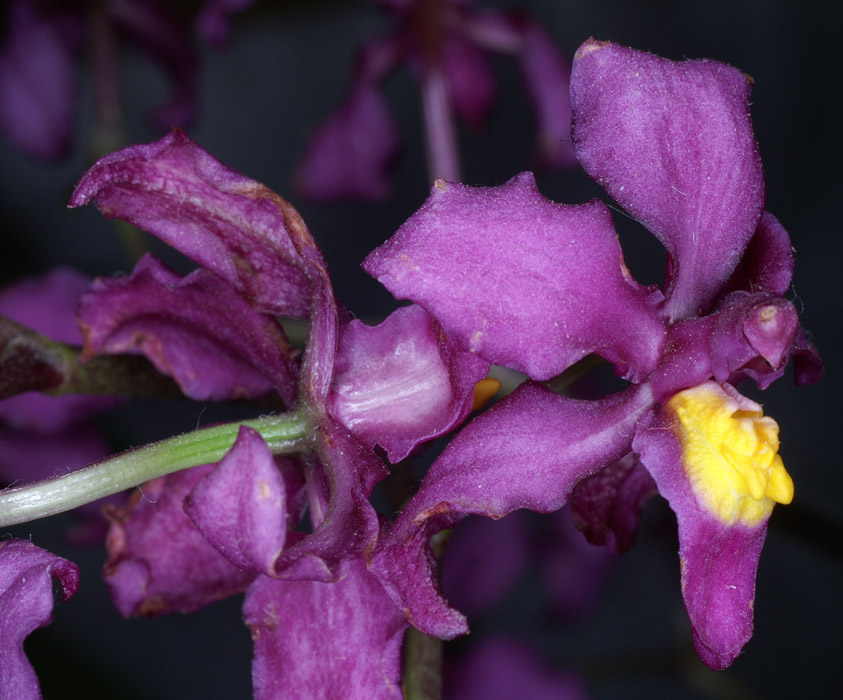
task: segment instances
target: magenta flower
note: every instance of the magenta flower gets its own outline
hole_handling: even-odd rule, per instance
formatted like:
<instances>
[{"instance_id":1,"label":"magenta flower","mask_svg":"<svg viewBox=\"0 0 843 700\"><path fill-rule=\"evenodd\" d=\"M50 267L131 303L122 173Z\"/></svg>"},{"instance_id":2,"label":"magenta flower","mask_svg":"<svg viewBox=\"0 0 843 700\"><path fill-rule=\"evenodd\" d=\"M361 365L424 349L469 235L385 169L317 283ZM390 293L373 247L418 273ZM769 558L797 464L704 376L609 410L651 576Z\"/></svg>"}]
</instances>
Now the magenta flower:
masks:
<instances>
[{"instance_id":1,"label":"magenta flower","mask_svg":"<svg viewBox=\"0 0 843 700\"><path fill-rule=\"evenodd\" d=\"M99 281L83 301L80 320L85 338L84 354L142 352L193 398L220 400L275 392L306 426L298 458L275 457L260 434L243 426L233 447L219 464L200 466L153 481L124 509L113 511L106 576L116 605L123 615L189 611L236 592L247 590L244 613L256 640L253 673L257 697L274 697L277 685L294 681L311 690L302 696L330 695L340 677L356 678L360 698L393 697L398 691L400 640L407 622L363 564L378 542L380 522L368 499L374 486L388 471L372 449L380 445L393 462L404 458L416 445L455 428L470 412L474 385L485 376L489 363L457 347L426 312L416 306L401 308L376 328L351 320L335 300L323 258L302 219L286 201L260 184L228 169L177 130L157 143L132 147L103 158L83 177L72 198L72 207L94 201L107 216L124 218L155 234L203 267L183 279L150 256L143 259L129 278ZM290 347L274 316L310 319L310 334L302 357ZM303 644L314 652L290 665L287 647ZM360 649L340 656L335 648L347 634ZM306 508L313 531L298 529Z\"/></svg>"},{"instance_id":2,"label":"magenta flower","mask_svg":"<svg viewBox=\"0 0 843 700\"><path fill-rule=\"evenodd\" d=\"M755 573L773 503L791 500L792 484L778 456L778 426L733 387L747 377L764 389L782 374L791 355L796 359L796 383L814 382L821 374L820 359L800 328L794 306L782 296L789 287L794 262L786 231L764 208L763 175L749 116L750 80L733 67L709 60L677 62L591 39L575 55L571 84L574 148L580 163L635 219L642 222L668 249L665 290L637 285L625 267L608 208L598 201L570 207L541 197L530 174L522 174L500 187L479 189L438 181L428 201L387 243L368 257L363 266L400 298L411 298L434 315L448 334L482 358L525 372L532 380L466 427L436 462L374 558L372 566L416 627L446 639L467 631L464 616L449 608L434 584L428 552L430 535L472 513L498 518L519 507L549 513L565 504L576 484L593 475L621 469L620 477L591 483L577 514L591 529L619 547L629 542L640 505L653 483L637 476L642 464L678 517L683 592L698 653L711 668L728 667L751 635ZM560 396L541 384L592 352L608 360L631 386L600 401L578 401Z\"/></svg>"},{"instance_id":3,"label":"magenta flower","mask_svg":"<svg viewBox=\"0 0 843 700\"><path fill-rule=\"evenodd\" d=\"M482 124L496 99L496 86L485 52L514 55L520 63L527 93L534 106L540 165L557 169L575 164L570 143L569 65L541 27L532 20L517 14L469 8L474 3L461 0L376 0L377 4L396 19L396 31L368 42L360 51L354 83L341 107L312 136L297 175L297 183L304 195L317 200L355 199L376 200L388 195L391 166L400 148L399 134L377 85L401 65L407 62L417 76L421 87L429 167L434 176L459 181L459 163L451 115L455 114L472 127Z\"/></svg>"}]
</instances>

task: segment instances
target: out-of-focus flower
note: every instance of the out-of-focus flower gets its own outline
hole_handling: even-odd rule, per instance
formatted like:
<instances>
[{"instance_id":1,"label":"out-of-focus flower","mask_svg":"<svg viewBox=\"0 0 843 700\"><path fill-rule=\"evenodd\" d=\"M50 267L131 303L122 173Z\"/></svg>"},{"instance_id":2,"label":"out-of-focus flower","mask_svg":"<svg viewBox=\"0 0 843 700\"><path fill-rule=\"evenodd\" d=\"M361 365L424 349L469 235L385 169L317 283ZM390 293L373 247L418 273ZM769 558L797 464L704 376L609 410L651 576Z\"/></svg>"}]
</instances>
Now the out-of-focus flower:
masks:
<instances>
[{"instance_id":1,"label":"out-of-focus flower","mask_svg":"<svg viewBox=\"0 0 843 700\"><path fill-rule=\"evenodd\" d=\"M605 479L606 499L599 500L600 484L592 484L591 506L577 510L584 525L619 544L637 524L637 510L652 484L632 477L640 461L678 516L683 595L699 655L713 669L728 666L751 635L756 567L774 502L790 502L793 486L778 456L778 426L733 386L749 377L763 389L783 374L790 356L795 356L797 383L818 380L822 365L799 325L793 305L781 296L789 287L793 264L787 232L764 208L763 176L748 109L750 82L739 70L711 60L674 62L612 44L589 40L576 53L571 81L575 150L580 163L632 216L650 229L668 249L666 290L638 286L625 267L608 208L597 201L573 207L550 202L539 195L532 176L524 173L500 187L479 189L438 181L427 203L383 247L372 253L363 266L399 298L410 298L434 314L447 333L484 359L525 372L532 380L469 425L434 464L413 501L403 511L372 564L400 605L423 632L447 638L466 632L465 618L445 604L429 574L407 576L405 571L429 571L429 536L472 512L498 518L519 507L548 513L564 505L577 483L605 469L624 471L618 479ZM592 352L606 358L632 386L600 401L578 401L560 396L541 384Z\"/></svg>"},{"instance_id":2,"label":"out-of-focus flower","mask_svg":"<svg viewBox=\"0 0 843 700\"><path fill-rule=\"evenodd\" d=\"M160 237L203 267L183 279L148 256L128 279L100 280L84 301L81 315L86 357L105 352L142 352L194 398L255 396L272 389L309 425L300 459L274 458L260 434L243 426L233 447L219 464L198 467L154 481L127 508L113 512L106 574L116 605L124 615L193 610L231 593L248 589L244 614L255 635L254 679L257 697L274 697L279 683L301 682L303 697L330 695L339 678L353 677L359 685L358 697L393 697L398 691L400 638L407 623L364 564L379 537L380 522L369 501L373 485L388 473L372 449L381 445L393 462L402 459L419 443L455 428L471 410L474 385L487 373L489 363L457 347L421 307L401 308L376 328L351 320L335 300L323 258L303 221L289 204L264 186L223 166L177 130L157 143L132 147L102 159L83 177L71 201L73 207L93 200L107 216L124 218ZM302 357L292 350L274 316L310 319L310 334ZM344 660L325 639L344 640L348 634L362 646ZM283 658L290 645L311 649L307 662ZM306 505L312 531L298 530Z\"/></svg>"},{"instance_id":3,"label":"out-of-focus flower","mask_svg":"<svg viewBox=\"0 0 843 700\"><path fill-rule=\"evenodd\" d=\"M569 65L541 27L524 15L471 8L472 3L459 0L383 0L375 3L395 18L395 32L369 41L360 51L354 83L341 107L313 134L296 177L303 195L316 200L356 199L373 200L383 198L389 191L390 168L400 146L397 130L377 85L404 63L408 63L420 82L430 169L435 177L459 180L459 169L451 122L453 112L473 127L482 124L496 99L496 86L485 52L511 54L519 60L528 96L534 105L537 127L540 165L554 168L569 167L575 164L570 142Z\"/></svg>"},{"instance_id":4,"label":"out-of-focus flower","mask_svg":"<svg viewBox=\"0 0 843 700\"><path fill-rule=\"evenodd\" d=\"M61 586L63 602L75 595L79 585L79 569L72 563L35 546L32 542L17 540L0 541L0 697L21 700L40 700L41 695L37 677L24 652L23 646L25 638L34 630L50 623L54 599L52 581L56 580Z\"/></svg>"}]
</instances>

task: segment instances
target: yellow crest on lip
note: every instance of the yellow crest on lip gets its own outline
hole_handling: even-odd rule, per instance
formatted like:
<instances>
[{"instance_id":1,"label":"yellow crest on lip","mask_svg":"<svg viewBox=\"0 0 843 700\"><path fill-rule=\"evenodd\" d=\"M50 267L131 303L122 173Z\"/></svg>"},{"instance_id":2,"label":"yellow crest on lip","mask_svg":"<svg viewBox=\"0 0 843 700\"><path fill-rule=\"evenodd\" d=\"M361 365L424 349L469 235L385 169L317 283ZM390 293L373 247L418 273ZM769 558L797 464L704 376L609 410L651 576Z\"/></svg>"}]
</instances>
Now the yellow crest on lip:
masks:
<instances>
[{"instance_id":1,"label":"yellow crest on lip","mask_svg":"<svg viewBox=\"0 0 843 700\"><path fill-rule=\"evenodd\" d=\"M729 524L738 522L750 526L756 525L769 515L775 502L789 504L793 497L793 483L778 454L778 426L772 418L765 417L760 405L740 395L728 384L725 388L713 382L706 382L698 386L679 392L668 401L667 406L677 417L676 432L682 446L684 468L698 502L722 522Z\"/></svg>"}]
</instances>

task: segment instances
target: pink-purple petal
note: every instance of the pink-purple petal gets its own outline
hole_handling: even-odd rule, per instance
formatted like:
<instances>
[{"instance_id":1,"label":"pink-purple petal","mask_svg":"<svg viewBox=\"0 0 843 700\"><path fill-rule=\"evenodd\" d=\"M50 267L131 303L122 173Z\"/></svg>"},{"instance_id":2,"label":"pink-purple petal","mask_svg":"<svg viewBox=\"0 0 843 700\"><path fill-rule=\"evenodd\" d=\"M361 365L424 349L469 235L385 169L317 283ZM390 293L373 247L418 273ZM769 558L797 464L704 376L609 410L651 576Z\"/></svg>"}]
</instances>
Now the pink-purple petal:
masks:
<instances>
[{"instance_id":1,"label":"pink-purple petal","mask_svg":"<svg viewBox=\"0 0 843 700\"><path fill-rule=\"evenodd\" d=\"M255 646L252 674L255 700L309 700L313 698L346 698L350 700L375 700L398 699L402 697L400 681L400 652L406 621L362 560L353 560L344 565L340 580L329 583L314 581L282 581L260 576L248 590L243 608L244 618L251 631Z\"/></svg>"},{"instance_id":2,"label":"pink-purple petal","mask_svg":"<svg viewBox=\"0 0 843 700\"><path fill-rule=\"evenodd\" d=\"M778 295L785 295L789 289L794 269L795 261L794 251L788 233L776 218L768 212L764 212L744 255L734 272L725 291L742 290L754 292L764 291Z\"/></svg>"},{"instance_id":3,"label":"pink-purple petal","mask_svg":"<svg viewBox=\"0 0 843 700\"><path fill-rule=\"evenodd\" d=\"M500 187L476 188L437 180L427 202L383 245L368 256L363 266L398 298L410 298L432 314L452 338L487 361L523 371L534 379L549 379L592 351L613 362L621 375L637 381L649 374L657 363L664 337L660 291L639 287L626 270L608 209L597 201L575 207L550 202L539 193L531 173L522 173Z\"/></svg>"},{"instance_id":4,"label":"pink-purple petal","mask_svg":"<svg viewBox=\"0 0 843 700\"><path fill-rule=\"evenodd\" d=\"M647 418L639 428L633 442L633 447L656 482L660 494L667 499L677 518L679 534L682 592L690 620L695 647L702 661L715 670L723 669L732 663L752 634L756 570L766 534L767 518L762 518L754 527L737 522L728 526L699 505L683 466L681 445L671 430L670 420L664 411Z\"/></svg>"},{"instance_id":5,"label":"pink-purple petal","mask_svg":"<svg viewBox=\"0 0 843 700\"><path fill-rule=\"evenodd\" d=\"M708 309L732 274L760 221L764 200L763 172L749 116L750 79L732 66L709 60L676 62L592 38L581 46L574 59L571 85L574 149L581 164L626 210L655 234L668 250L667 308L672 319L684 318Z\"/></svg>"},{"instance_id":6,"label":"pink-purple petal","mask_svg":"<svg viewBox=\"0 0 843 700\"><path fill-rule=\"evenodd\" d=\"M193 142L181 130L175 130L157 142L130 147L102 158L83 176L71 199L70 206L75 207L94 201L106 217L124 219L152 233L221 278L244 295L259 311L307 319L310 308L311 290L308 275L299 251L308 244L302 238L310 235L300 230L295 213L287 202L264 186L226 167Z\"/></svg>"},{"instance_id":7,"label":"pink-purple petal","mask_svg":"<svg viewBox=\"0 0 843 700\"><path fill-rule=\"evenodd\" d=\"M444 69L449 99L457 115L471 126L477 127L482 125L496 99L496 88L493 75L483 51L471 43L460 38L455 37L444 44L443 59Z\"/></svg>"},{"instance_id":8,"label":"pink-purple petal","mask_svg":"<svg viewBox=\"0 0 843 700\"><path fill-rule=\"evenodd\" d=\"M60 584L62 601L66 601L77 592L79 585L79 571L75 564L38 547L29 541L15 540L0 541L0 697L18 700L41 700L41 695L38 680L24 652L24 640L31 632L50 623L54 603L53 578Z\"/></svg>"},{"instance_id":9,"label":"pink-purple petal","mask_svg":"<svg viewBox=\"0 0 843 700\"><path fill-rule=\"evenodd\" d=\"M210 464L195 467L143 484L125 507L108 511L111 527L107 540L108 556L103 573L115 606L123 616L146 615L152 616L172 612L191 612L215 601L245 590L254 578L254 572L238 568L209 543L184 512L183 501L196 486L216 465Z\"/></svg>"},{"instance_id":10,"label":"pink-purple petal","mask_svg":"<svg viewBox=\"0 0 843 700\"><path fill-rule=\"evenodd\" d=\"M272 316L255 312L245 299L215 275L201 268L183 279L150 255L146 255L128 278L100 278L82 301L79 320L85 335L84 360L103 353L143 352L161 372L173 377L186 395L197 400L220 400L261 396L275 389L290 407L295 401L298 379L292 349L283 331Z\"/></svg>"},{"instance_id":11,"label":"pink-purple petal","mask_svg":"<svg viewBox=\"0 0 843 700\"><path fill-rule=\"evenodd\" d=\"M356 320L342 327L329 406L330 412L369 447L380 445L386 449L391 461L395 463L407 456L416 445L449 431L466 418L471 409L474 385L487 374L489 365L471 353L462 350L444 334L435 320L420 307L414 305L399 309L378 326L370 327Z\"/></svg>"},{"instance_id":12,"label":"pink-purple petal","mask_svg":"<svg viewBox=\"0 0 843 700\"><path fill-rule=\"evenodd\" d=\"M242 425L237 440L219 464L201 480L184 501L184 510L208 542L240 569L267 574L272 572L275 563L284 547L289 524L286 509L286 491L283 477L275 463L272 454L259 433Z\"/></svg>"},{"instance_id":13,"label":"pink-purple petal","mask_svg":"<svg viewBox=\"0 0 843 700\"><path fill-rule=\"evenodd\" d=\"M580 480L612 463L628 452L636 423L649 408L653 400L646 385L631 388L600 401L587 402L564 398L537 384L528 383L469 424L451 443L432 466L415 497L409 502L386 537L380 542L371 567L413 625L428 635L449 639L468 631L464 617L445 602L437 587L434 574L435 561L430 548L430 538L434 533L454 525L470 513L499 519L519 507L546 513L563 507L573 487Z\"/></svg>"},{"instance_id":14,"label":"pink-purple petal","mask_svg":"<svg viewBox=\"0 0 843 700\"><path fill-rule=\"evenodd\" d=\"M384 198L389 192L391 166L400 146L398 132L385 100L375 84L366 79L355 84L346 100L332 116L313 133L296 175L297 186L304 196L316 201L351 199L374 201Z\"/></svg>"}]
</instances>

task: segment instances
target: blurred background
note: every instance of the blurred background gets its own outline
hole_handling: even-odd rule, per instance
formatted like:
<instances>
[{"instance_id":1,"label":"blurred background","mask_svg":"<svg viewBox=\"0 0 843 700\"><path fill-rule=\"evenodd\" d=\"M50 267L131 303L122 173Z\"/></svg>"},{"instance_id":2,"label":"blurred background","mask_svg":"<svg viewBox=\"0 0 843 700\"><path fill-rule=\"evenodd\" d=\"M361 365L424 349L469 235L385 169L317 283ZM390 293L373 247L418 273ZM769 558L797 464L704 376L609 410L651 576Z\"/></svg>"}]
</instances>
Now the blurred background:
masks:
<instances>
[{"instance_id":1,"label":"blurred background","mask_svg":"<svg viewBox=\"0 0 843 700\"><path fill-rule=\"evenodd\" d=\"M576 675L592 698L769 698L826 697L843 683L843 672L834 651L843 623L843 480L838 463L842 351L838 343L841 302L841 154L838 13L832 2L778 0L509 0L476 4L524 10L542 25L568 59L589 35L673 58L712 58L735 65L754 78L752 114L767 178L767 207L789 231L798 255L792 297L825 362L826 374L818 386L796 389L789 375L756 397L781 427L781 455L797 486L793 505L775 509L758 575L755 637L728 671L710 672L695 658L680 593L675 520L664 502L655 497L647 506L636 548L604 567L596 599L576 615L542 613L546 595L533 561L496 608L475 619L470 644L497 633L526 642L541 663ZM384 241L425 199L430 186L425 163L418 82L406 67L386 79L382 86L403 141L389 197L378 203L313 204L293 187L293 176L312 131L341 104L353 76L355 52L361 43L393 26L373 3L334 0L264 1L232 17L229 43L218 50L190 34L196 54L196 118L187 133L222 162L271 187L298 207L326 255L339 298L358 316L374 320L386 316L397 303L358 267L366 253ZM47 698L250 698L250 637L240 619L239 598L226 601L193 615L123 621L113 609L99 574L104 551L69 546L60 535L65 517L11 528L9 532L76 561L82 569L82 589L71 602L56 607L53 626L35 632L26 644ZM76 61L77 95L68 154L56 161L37 160L0 139L0 280L3 284L65 263L93 276L130 272L134 260L114 226L93 208L70 211L65 206L73 187L103 142L120 146L157 139L165 132L150 125L149 113L167 99L173 86L166 72L139 47L118 37L114 46L121 113L117 133L97 133L95 73L91 47L81 46ZM458 129L465 183L494 186L535 165L534 121L516 61L501 55L491 60L497 83L497 105L482 129ZM220 420L213 409L175 401L150 401L121 407L101 423L116 450ZM663 280L664 253L647 232L618 214L616 221L628 263L637 280L652 284ZM581 170L537 173L540 191L552 200L576 203L605 195ZM196 15L199 2L172 2L173 11L187 23ZM142 244L183 270L189 268L147 236ZM466 642L452 644L457 662ZM577 577L576 556L566 575Z\"/></svg>"}]
</instances>

